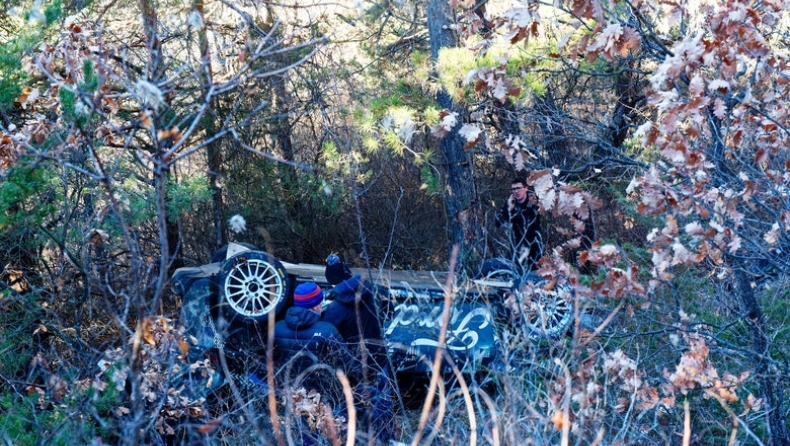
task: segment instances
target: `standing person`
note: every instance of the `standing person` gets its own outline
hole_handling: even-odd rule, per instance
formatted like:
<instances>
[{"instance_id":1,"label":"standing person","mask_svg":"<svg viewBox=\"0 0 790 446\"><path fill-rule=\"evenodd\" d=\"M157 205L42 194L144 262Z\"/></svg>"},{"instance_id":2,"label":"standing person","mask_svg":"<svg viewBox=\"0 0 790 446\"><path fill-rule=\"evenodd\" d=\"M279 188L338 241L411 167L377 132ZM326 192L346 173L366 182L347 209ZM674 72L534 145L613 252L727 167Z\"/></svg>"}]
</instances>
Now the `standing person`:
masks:
<instances>
[{"instance_id":1,"label":"standing person","mask_svg":"<svg viewBox=\"0 0 790 446\"><path fill-rule=\"evenodd\" d=\"M336 254L331 254L326 261L325 278L335 287L327 294L332 296L332 302L326 306L321 319L334 325L353 351L358 351L362 354L368 353L373 360L372 364L367 360L368 367L375 373L365 374L373 378L367 381L373 385L363 385L363 391L367 394L371 409L367 414L368 421L379 441L385 441L391 438L393 413L392 392L386 346L382 338L381 324L378 317L371 283L362 283L361 275L352 275L351 271Z\"/></svg>"},{"instance_id":2,"label":"standing person","mask_svg":"<svg viewBox=\"0 0 790 446\"><path fill-rule=\"evenodd\" d=\"M496 216L496 224L498 228L510 224L509 237L512 258L523 267L525 271L536 270L538 260L543 256L543 243L540 230L541 226L541 221L536 197L523 178L515 178L510 185L511 195Z\"/></svg>"}]
</instances>

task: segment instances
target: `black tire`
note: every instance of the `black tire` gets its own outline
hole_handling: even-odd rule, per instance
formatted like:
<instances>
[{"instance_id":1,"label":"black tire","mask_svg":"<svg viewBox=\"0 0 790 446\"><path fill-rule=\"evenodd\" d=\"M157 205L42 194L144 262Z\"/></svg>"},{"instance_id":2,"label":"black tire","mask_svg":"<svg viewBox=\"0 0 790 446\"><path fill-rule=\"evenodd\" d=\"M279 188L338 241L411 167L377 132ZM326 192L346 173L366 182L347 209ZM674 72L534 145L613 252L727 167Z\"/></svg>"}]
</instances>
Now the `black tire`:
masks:
<instances>
[{"instance_id":1,"label":"black tire","mask_svg":"<svg viewBox=\"0 0 790 446\"><path fill-rule=\"evenodd\" d=\"M221 306L226 307L236 316L248 321L263 321L267 319L269 312L274 311L276 315L284 308L289 288L289 277L285 268L277 259L264 252L258 251L247 251L237 254L223 262L218 277L219 298Z\"/></svg>"},{"instance_id":2,"label":"black tire","mask_svg":"<svg viewBox=\"0 0 790 446\"><path fill-rule=\"evenodd\" d=\"M223 262L226 258L228 247L226 244L225 246L216 251L213 255L211 259L211 263L216 263ZM256 246L249 243L241 242L233 242L239 245L243 246L251 250L256 251L259 249Z\"/></svg>"},{"instance_id":3,"label":"black tire","mask_svg":"<svg viewBox=\"0 0 790 446\"><path fill-rule=\"evenodd\" d=\"M569 284L557 285L551 290L545 289L546 280L534 274L527 274L513 289L522 309L521 319L526 327L530 338L534 341L549 339L555 340L564 336L572 326L574 319L574 290Z\"/></svg>"},{"instance_id":4,"label":"black tire","mask_svg":"<svg viewBox=\"0 0 790 446\"><path fill-rule=\"evenodd\" d=\"M515 282L521 275L520 270L513 262L500 258L496 258L492 259L484 260L477 278Z\"/></svg>"}]
</instances>

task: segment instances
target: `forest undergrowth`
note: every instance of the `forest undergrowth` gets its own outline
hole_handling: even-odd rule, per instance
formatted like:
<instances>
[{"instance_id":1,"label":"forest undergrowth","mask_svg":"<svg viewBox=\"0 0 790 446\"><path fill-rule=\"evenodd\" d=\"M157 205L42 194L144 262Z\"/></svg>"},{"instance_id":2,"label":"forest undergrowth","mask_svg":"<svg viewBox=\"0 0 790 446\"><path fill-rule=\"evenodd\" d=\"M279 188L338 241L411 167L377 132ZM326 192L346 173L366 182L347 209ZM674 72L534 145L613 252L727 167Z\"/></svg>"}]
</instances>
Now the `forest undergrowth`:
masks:
<instances>
[{"instance_id":1,"label":"forest undergrowth","mask_svg":"<svg viewBox=\"0 0 790 446\"><path fill-rule=\"evenodd\" d=\"M395 398L393 440L409 444L419 436L421 444L581 444L726 444L742 435L759 443L766 433L758 431L761 407L750 382L750 358L738 349L739 338L745 334L743 324L715 325L723 313L738 312L737 303L727 295L730 284L690 268L685 277L649 299L578 301L579 317L568 335L556 340L533 341L515 325L500 331L501 365L470 375L441 375L430 409L424 410L430 378L400 380ZM345 444L352 432L359 445L379 442L365 420L348 413L346 397L351 396L357 404L365 399L318 360L315 370L323 373L323 386L317 394L301 386L300 370L275 369L273 393L270 381L250 381L252 371L265 377L266 359L260 348L243 356L226 352L223 360L205 355L182 331L175 306L160 317L145 319L140 354L141 391L145 408L142 412L145 444L257 444L266 443L301 444L303 433L309 433L327 444ZM42 323L49 309L25 295L6 291L3 301L2 394L0 418L4 438L15 444L119 444L133 413L130 398L128 351L133 341L130 327L118 328L96 322L80 327ZM765 316L781 325L790 315L782 281L775 279L754 284L773 296ZM784 329L773 342L786 342ZM706 294L719 296L715 300L701 298ZM684 324L674 322L679 314Z\"/></svg>"}]
</instances>

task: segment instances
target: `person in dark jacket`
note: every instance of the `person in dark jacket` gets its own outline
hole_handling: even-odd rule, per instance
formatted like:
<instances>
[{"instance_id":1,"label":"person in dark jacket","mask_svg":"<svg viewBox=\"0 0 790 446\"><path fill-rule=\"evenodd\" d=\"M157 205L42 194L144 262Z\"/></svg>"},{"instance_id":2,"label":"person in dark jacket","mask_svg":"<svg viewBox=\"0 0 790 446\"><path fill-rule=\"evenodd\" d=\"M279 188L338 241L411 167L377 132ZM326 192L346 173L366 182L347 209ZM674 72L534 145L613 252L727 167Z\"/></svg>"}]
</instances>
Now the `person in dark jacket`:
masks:
<instances>
[{"instance_id":1,"label":"person in dark jacket","mask_svg":"<svg viewBox=\"0 0 790 446\"><path fill-rule=\"evenodd\" d=\"M322 316L322 320L330 323L336 327L347 343L352 344L358 343L362 340L375 341L382 339L381 326L378 318L371 284L362 284L361 275L352 275L348 267L335 255L330 255L327 260L327 266L325 272L326 280L335 287L329 293L332 297L332 302L327 305Z\"/></svg>"},{"instance_id":2,"label":"person in dark jacket","mask_svg":"<svg viewBox=\"0 0 790 446\"><path fill-rule=\"evenodd\" d=\"M374 361L365 361L367 369L374 373L365 373L368 377L358 390L365 395L365 399L370 403L370 409L363 418L367 418L369 425L380 441L385 441L391 437L392 430L393 408L392 387L385 342L382 338L381 323L378 319L372 284L362 282L361 275L352 275L351 270L334 253L327 258L327 266L325 270L325 278L335 287L328 293L332 301L325 307L322 320L334 325L348 344L351 351L369 355Z\"/></svg>"},{"instance_id":3,"label":"person in dark jacket","mask_svg":"<svg viewBox=\"0 0 790 446\"><path fill-rule=\"evenodd\" d=\"M516 178L511 183L511 194L507 201L496 215L496 226L501 227L510 224L509 237L512 258L523 267L525 271L536 270L538 260L543 256L543 243L540 230L541 226L541 220L536 196L531 191L523 178Z\"/></svg>"},{"instance_id":4,"label":"person in dark jacket","mask_svg":"<svg viewBox=\"0 0 790 446\"><path fill-rule=\"evenodd\" d=\"M276 322L274 329L275 358L279 361L294 360L292 368L298 376L305 372L313 363L313 359L304 352L312 353L322 363L345 369L347 374L353 372L350 355L346 348L344 339L332 324L320 320L323 306L324 295L320 287L312 281L298 285L294 292L294 306L288 309L283 320ZM320 368L306 375L300 384L306 388L324 394L335 378L326 375L324 369ZM310 428L310 413L302 413L299 419L301 424L300 432L302 444L307 445L319 444L317 428ZM342 411L345 407L341 405L335 409Z\"/></svg>"},{"instance_id":5,"label":"person in dark jacket","mask_svg":"<svg viewBox=\"0 0 790 446\"><path fill-rule=\"evenodd\" d=\"M306 350L323 359L332 357L331 353L339 348L345 348L343 338L333 324L321 320L321 316L324 297L322 290L318 285L312 282L298 285L294 292L294 306L288 309L283 320L277 322L274 327L275 345L278 357L288 358Z\"/></svg>"}]
</instances>

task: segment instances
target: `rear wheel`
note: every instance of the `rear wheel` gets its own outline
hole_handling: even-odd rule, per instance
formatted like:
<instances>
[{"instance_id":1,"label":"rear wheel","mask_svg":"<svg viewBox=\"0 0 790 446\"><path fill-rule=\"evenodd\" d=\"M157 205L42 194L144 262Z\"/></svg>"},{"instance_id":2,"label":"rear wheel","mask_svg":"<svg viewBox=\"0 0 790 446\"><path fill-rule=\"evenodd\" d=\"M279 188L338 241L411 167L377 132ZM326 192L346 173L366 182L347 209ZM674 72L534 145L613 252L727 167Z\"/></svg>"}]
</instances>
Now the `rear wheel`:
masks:
<instances>
[{"instance_id":1,"label":"rear wheel","mask_svg":"<svg viewBox=\"0 0 790 446\"><path fill-rule=\"evenodd\" d=\"M534 340L549 339L557 339L565 335L573 323L574 315L573 289L567 284L557 285L550 289L545 289L546 282L543 278L529 277L527 281L516 288L515 293L520 305L519 311L529 333L529 337Z\"/></svg>"},{"instance_id":2,"label":"rear wheel","mask_svg":"<svg viewBox=\"0 0 790 446\"><path fill-rule=\"evenodd\" d=\"M514 283L520 276L520 269L512 262L508 260L500 258L496 258L486 260L481 267L479 275L482 278L490 280L495 280Z\"/></svg>"},{"instance_id":3,"label":"rear wheel","mask_svg":"<svg viewBox=\"0 0 790 446\"><path fill-rule=\"evenodd\" d=\"M287 283L287 272L281 263L275 258L263 252L257 251L245 251L226 260L222 265L219 277L220 296L222 303L230 307L234 313L248 320L264 320L271 311L278 313L285 303L288 288Z\"/></svg>"},{"instance_id":4,"label":"rear wheel","mask_svg":"<svg viewBox=\"0 0 790 446\"><path fill-rule=\"evenodd\" d=\"M216 263L223 262L226 258L229 245L225 245L214 253L211 259L211 263ZM249 243L241 242L233 242L250 250L257 251L258 249L256 246Z\"/></svg>"}]
</instances>

